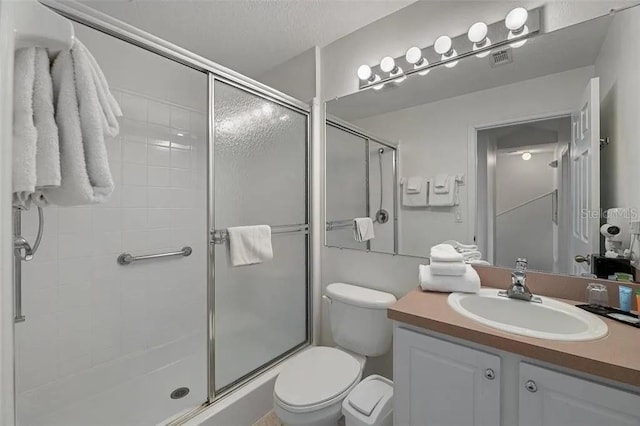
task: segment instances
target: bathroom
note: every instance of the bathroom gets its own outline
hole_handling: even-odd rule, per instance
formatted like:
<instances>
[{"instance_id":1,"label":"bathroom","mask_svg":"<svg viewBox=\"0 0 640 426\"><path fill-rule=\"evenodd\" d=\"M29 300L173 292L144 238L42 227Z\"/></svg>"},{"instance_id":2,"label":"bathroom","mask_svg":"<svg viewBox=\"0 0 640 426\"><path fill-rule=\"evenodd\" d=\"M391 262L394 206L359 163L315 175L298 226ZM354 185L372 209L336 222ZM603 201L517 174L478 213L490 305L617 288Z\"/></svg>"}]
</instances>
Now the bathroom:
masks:
<instances>
[{"instance_id":1,"label":"bathroom","mask_svg":"<svg viewBox=\"0 0 640 426\"><path fill-rule=\"evenodd\" d=\"M640 423L640 342L633 325L636 302L640 195L636 188L638 145L640 5L639 1L292 1L114 1L0 0L0 153L0 424L9 426L276 425L627 425ZM30 79L20 71L17 50L48 48L53 96L57 101L56 60L74 52L80 40L100 68L91 65L100 99L113 98L96 160L85 143L86 169L108 166L107 195L65 187L74 166L60 149L60 189L36 184L25 201L15 183L31 168L18 162L20 84ZM477 289L454 288L464 280L448 276L453 288L422 291L419 271L437 257L430 249L450 241ZM596 294L619 313L607 318L568 305L589 303ZM522 206L537 208L517 225L503 220ZM56 138L62 148L68 136L55 103ZM237 238L259 239L259 250L241 250ZM494 305L502 318L481 310ZM90 177L81 190L100 185ZM439 182L444 181L448 191L435 192Z\"/></svg>"}]
</instances>

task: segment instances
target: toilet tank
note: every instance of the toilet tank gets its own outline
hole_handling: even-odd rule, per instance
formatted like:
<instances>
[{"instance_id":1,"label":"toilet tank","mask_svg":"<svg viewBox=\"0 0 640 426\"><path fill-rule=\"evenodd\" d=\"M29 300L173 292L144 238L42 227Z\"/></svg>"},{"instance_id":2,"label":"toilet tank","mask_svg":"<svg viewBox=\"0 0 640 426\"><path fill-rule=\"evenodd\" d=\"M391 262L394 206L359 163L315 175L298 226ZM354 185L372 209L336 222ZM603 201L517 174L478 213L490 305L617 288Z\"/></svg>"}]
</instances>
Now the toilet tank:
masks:
<instances>
[{"instance_id":1,"label":"toilet tank","mask_svg":"<svg viewBox=\"0 0 640 426\"><path fill-rule=\"evenodd\" d=\"M330 302L329 307L329 319L332 337L337 346L364 356L379 356L384 354L390 349L392 338L392 326L391 321L387 319L387 308L397 301L392 294L344 283L332 283L327 286L325 293Z\"/></svg>"}]
</instances>

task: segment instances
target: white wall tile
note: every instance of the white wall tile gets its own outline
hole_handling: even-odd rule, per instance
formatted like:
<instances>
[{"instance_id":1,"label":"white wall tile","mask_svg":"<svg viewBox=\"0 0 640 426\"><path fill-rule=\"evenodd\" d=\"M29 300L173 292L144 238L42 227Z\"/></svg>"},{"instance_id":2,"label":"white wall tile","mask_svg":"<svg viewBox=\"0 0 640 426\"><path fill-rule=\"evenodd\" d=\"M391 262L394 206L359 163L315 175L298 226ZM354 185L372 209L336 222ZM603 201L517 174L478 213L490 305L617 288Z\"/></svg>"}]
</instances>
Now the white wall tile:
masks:
<instances>
[{"instance_id":1,"label":"white wall tile","mask_svg":"<svg viewBox=\"0 0 640 426\"><path fill-rule=\"evenodd\" d=\"M123 159L124 162L142 164L146 164L147 160L147 147L146 143L142 143L132 142L126 141L123 145L123 150L124 154Z\"/></svg>"},{"instance_id":2,"label":"white wall tile","mask_svg":"<svg viewBox=\"0 0 640 426\"><path fill-rule=\"evenodd\" d=\"M147 206L147 191L146 187L140 186L130 186L126 185L122 187L122 207L127 208L141 208Z\"/></svg>"},{"instance_id":3,"label":"white wall tile","mask_svg":"<svg viewBox=\"0 0 640 426\"><path fill-rule=\"evenodd\" d=\"M124 117L130 120L133 120L145 122L147 121L147 100L144 98L132 95L127 93L123 93L121 99L121 107Z\"/></svg>"},{"instance_id":4,"label":"white wall tile","mask_svg":"<svg viewBox=\"0 0 640 426\"><path fill-rule=\"evenodd\" d=\"M186 169L191 167L191 156L190 151L181 149L177 149L171 148L171 167L176 168L184 168Z\"/></svg>"},{"instance_id":5,"label":"white wall tile","mask_svg":"<svg viewBox=\"0 0 640 426\"><path fill-rule=\"evenodd\" d=\"M162 146L154 145L148 145L148 164L151 166L157 166L168 167L171 165L170 152L170 148Z\"/></svg>"},{"instance_id":6,"label":"white wall tile","mask_svg":"<svg viewBox=\"0 0 640 426\"><path fill-rule=\"evenodd\" d=\"M149 100L147 105L148 109L148 122L150 123L162 125L167 127L171 125L171 110L169 105L157 101Z\"/></svg>"},{"instance_id":7,"label":"white wall tile","mask_svg":"<svg viewBox=\"0 0 640 426\"><path fill-rule=\"evenodd\" d=\"M149 186L166 187L171 186L171 169L166 167L161 167L149 166L147 169L147 182Z\"/></svg>"},{"instance_id":8,"label":"white wall tile","mask_svg":"<svg viewBox=\"0 0 640 426\"><path fill-rule=\"evenodd\" d=\"M146 165L142 164L124 163L123 174L123 185L137 185L141 186L147 184L147 169Z\"/></svg>"},{"instance_id":9,"label":"white wall tile","mask_svg":"<svg viewBox=\"0 0 640 426\"><path fill-rule=\"evenodd\" d=\"M179 129L189 130L190 124L190 115L189 110L184 109L176 106L171 106L171 127Z\"/></svg>"}]
</instances>

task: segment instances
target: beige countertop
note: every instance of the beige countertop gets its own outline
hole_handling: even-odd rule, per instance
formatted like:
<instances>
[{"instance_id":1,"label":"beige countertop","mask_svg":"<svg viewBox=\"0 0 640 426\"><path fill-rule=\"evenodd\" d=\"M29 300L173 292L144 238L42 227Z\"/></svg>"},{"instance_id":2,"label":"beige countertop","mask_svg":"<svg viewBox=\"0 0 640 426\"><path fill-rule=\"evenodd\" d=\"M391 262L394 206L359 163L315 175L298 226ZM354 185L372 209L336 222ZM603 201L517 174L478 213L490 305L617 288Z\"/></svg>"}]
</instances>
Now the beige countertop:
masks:
<instances>
[{"instance_id":1,"label":"beige countertop","mask_svg":"<svg viewBox=\"0 0 640 426\"><path fill-rule=\"evenodd\" d=\"M402 298L388 309L388 315L390 319L450 336L523 356L589 374L635 386L640 386L640 330L630 326L602 317L609 328L609 335L597 340L582 342L568 342L554 341L532 338L504 332L478 323L459 314L449 307L447 301L448 293L437 293L425 292L415 289ZM582 303L562 300L569 303L577 304Z\"/></svg>"}]
</instances>

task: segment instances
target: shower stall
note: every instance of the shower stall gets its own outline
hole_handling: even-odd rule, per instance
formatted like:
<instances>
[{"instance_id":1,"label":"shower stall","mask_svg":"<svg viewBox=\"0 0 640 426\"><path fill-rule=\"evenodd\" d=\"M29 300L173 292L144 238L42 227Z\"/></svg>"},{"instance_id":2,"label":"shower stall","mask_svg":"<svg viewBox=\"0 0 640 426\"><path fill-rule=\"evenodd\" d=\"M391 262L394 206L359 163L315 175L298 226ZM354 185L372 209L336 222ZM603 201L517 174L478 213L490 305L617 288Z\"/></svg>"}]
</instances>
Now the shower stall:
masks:
<instances>
[{"instance_id":1,"label":"shower stall","mask_svg":"<svg viewBox=\"0 0 640 426\"><path fill-rule=\"evenodd\" d=\"M397 253L398 246L397 219L397 146L336 117L332 117L326 121L326 210L326 244L331 246L391 253ZM357 217L369 217L374 221L375 238L366 242L356 242L353 237L353 219Z\"/></svg>"},{"instance_id":2,"label":"shower stall","mask_svg":"<svg viewBox=\"0 0 640 426\"><path fill-rule=\"evenodd\" d=\"M309 106L297 101L118 21L95 16L70 6L50 4L74 23L75 33L98 60L124 113L119 136L106 142L116 188L110 200L102 205L45 208L41 243L31 261L17 260L16 297L25 319L15 323L15 388L17 424L22 426L139 425L163 424L188 418L310 343L311 336L309 202ZM274 260L256 265L234 268L229 261L227 227L260 224L272 225ZM22 226L15 232L32 243L39 230L38 212L34 209L15 213Z\"/></svg>"}]
</instances>

